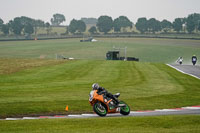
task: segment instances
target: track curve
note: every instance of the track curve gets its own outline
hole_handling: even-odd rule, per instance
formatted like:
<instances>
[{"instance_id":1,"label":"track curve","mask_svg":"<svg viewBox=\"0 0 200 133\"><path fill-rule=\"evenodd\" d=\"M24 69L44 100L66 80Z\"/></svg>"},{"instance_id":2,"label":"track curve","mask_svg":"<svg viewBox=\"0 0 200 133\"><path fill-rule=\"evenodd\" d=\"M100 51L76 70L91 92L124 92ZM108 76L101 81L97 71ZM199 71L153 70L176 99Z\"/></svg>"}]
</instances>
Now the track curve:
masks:
<instances>
[{"instance_id":1,"label":"track curve","mask_svg":"<svg viewBox=\"0 0 200 133\"><path fill-rule=\"evenodd\" d=\"M183 73L194 77L198 79L200 79L200 66L196 65L197 66L189 65L185 65L171 64L166 64L169 66L177 70L178 71Z\"/></svg>"}]
</instances>

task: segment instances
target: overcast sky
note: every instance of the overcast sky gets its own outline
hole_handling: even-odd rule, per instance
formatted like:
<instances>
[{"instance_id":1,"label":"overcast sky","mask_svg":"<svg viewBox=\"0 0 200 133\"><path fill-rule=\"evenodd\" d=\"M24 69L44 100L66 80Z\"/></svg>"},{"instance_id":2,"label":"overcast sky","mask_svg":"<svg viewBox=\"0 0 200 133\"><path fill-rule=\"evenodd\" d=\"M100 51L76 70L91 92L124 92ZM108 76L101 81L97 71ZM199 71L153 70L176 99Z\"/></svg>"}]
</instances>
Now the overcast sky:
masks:
<instances>
[{"instance_id":1,"label":"overcast sky","mask_svg":"<svg viewBox=\"0 0 200 133\"><path fill-rule=\"evenodd\" d=\"M170 21L174 21L174 18L181 17L185 17L192 13L200 13L200 0L0 0L0 17L6 23L15 17L24 16L30 17L36 19L40 19L46 22L50 22L50 20L55 13L59 13L63 14L66 18L65 24L69 24L69 23L73 18L78 19L82 17L93 17L97 18L102 15L106 15L110 16L114 19L122 15L128 16L127 17L136 24L137 19L141 17L147 17L148 19L153 17L161 21L161 20L166 19Z\"/></svg>"}]
</instances>

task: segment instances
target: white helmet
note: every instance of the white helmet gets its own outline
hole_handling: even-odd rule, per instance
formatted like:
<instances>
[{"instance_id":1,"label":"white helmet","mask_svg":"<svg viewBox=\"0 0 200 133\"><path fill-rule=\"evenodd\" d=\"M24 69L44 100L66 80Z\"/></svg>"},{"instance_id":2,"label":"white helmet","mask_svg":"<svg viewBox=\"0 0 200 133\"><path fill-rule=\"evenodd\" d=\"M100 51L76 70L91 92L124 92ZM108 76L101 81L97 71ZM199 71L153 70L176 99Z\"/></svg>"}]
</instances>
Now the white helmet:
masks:
<instances>
[{"instance_id":1,"label":"white helmet","mask_svg":"<svg viewBox=\"0 0 200 133\"><path fill-rule=\"evenodd\" d=\"M98 83L94 83L92 86L93 90L95 90L99 88L99 84Z\"/></svg>"}]
</instances>

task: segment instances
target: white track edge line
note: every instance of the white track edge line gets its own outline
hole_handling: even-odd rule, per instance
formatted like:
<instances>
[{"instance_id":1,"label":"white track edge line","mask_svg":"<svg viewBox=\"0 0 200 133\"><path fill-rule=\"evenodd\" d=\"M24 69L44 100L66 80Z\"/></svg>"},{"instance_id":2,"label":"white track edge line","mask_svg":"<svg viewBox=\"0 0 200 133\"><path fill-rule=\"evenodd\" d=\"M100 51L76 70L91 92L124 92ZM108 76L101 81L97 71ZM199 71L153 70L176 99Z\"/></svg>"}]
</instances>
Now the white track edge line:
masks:
<instances>
[{"instance_id":1,"label":"white track edge line","mask_svg":"<svg viewBox=\"0 0 200 133\"><path fill-rule=\"evenodd\" d=\"M196 109L200 109L200 107L182 107L185 109L190 109L195 110Z\"/></svg>"},{"instance_id":2,"label":"white track edge line","mask_svg":"<svg viewBox=\"0 0 200 133\"><path fill-rule=\"evenodd\" d=\"M158 109L154 111L165 112L175 111L179 111L180 110L173 109Z\"/></svg>"},{"instance_id":3,"label":"white track edge line","mask_svg":"<svg viewBox=\"0 0 200 133\"><path fill-rule=\"evenodd\" d=\"M160 112L158 111L163 112L177 111L186 110L184 109L189 109L193 110L200 109L200 107L192 107L188 106L190 107L182 107L179 109L156 109L151 111L154 112ZM36 117L24 117L22 118L10 118L0 119L1 120L24 120L39 119L44 119L44 118ZM85 114L75 115L71 114L63 117L60 118L71 118L69 117L73 118L80 117L80 118L86 116L99 116L95 114ZM150 112L140 111L142 112L134 111L130 111L131 114L148 113ZM49 119L56 118L54 119L59 118L61 117L48 116L46 117L44 117L47 119ZM116 115L120 114L118 113L116 114L110 114L110 116Z\"/></svg>"}]
</instances>

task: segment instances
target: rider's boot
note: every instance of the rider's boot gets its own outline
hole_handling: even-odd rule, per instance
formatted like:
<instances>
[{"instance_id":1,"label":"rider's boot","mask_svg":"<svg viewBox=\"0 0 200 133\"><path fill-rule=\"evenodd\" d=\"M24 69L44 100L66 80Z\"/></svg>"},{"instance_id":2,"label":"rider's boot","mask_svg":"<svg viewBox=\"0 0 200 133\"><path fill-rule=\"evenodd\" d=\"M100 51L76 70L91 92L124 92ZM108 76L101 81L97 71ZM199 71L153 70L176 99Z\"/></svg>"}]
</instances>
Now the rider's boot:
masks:
<instances>
[{"instance_id":1,"label":"rider's boot","mask_svg":"<svg viewBox=\"0 0 200 133\"><path fill-rule=\"evenodd\" d=\"M120 101L115 97L113 97L113 100L117 103L115 104L119 107L123 107L127 105L120 103Z\"/></svg>"}]
</instances>

